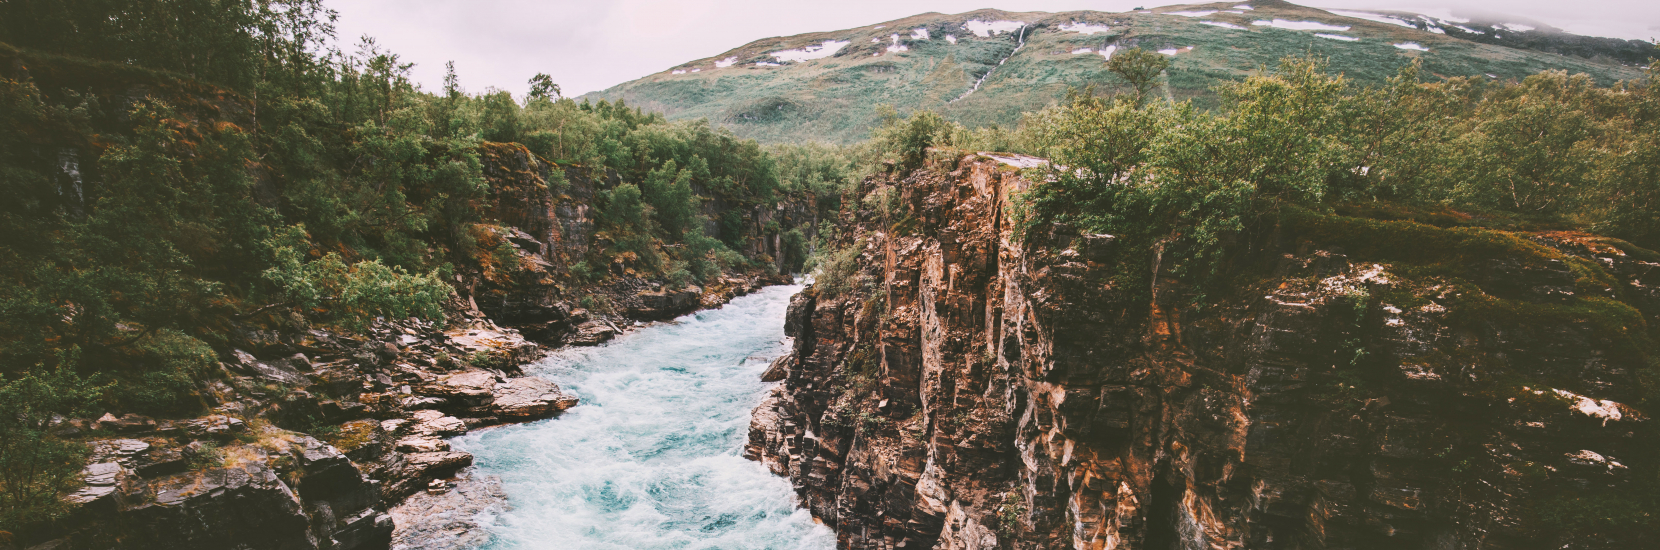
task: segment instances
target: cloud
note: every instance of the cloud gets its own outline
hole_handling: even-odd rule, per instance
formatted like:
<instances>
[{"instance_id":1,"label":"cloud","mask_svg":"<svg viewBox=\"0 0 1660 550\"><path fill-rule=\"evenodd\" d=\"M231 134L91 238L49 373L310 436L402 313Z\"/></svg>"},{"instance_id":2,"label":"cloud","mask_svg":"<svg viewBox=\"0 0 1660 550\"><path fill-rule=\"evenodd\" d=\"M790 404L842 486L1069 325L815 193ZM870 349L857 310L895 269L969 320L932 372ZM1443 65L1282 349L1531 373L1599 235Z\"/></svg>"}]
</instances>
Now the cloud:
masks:
<instances>
[{"instance_id":1,"label":"cloud","mask_svg":"<svg viewBox=\"0 0 1660 550\"><path fill-rule=\"evenodd\" d=\"M909 0L846 0L826 1L766 0L331 0L328 4L342 15L337 25L342 48L352 52L360 35L373 35L383 48L416 65L412 77L430 91L441 85L445 62L453 60L463 86L473 93L496 87L521 96L528 90L527 80L536 73L549 73L569 96L599 90L700 58L711 57L757 39L870 25L926 12L959 13L991 6L1010 11L1127 11L1138 6L1173 5L1177 2L1122 0ZM1352 9L1392 9L1433 15L1477 11L1510 13L1582 34L1639 39L1660 35L1660 3L1649 0L1589 0L1567 3L1538 0L1455 0L1434 4L1418 0L1395 2L1372 0L1310 0L1325 7Z\"/></svg>"}]
</instances>

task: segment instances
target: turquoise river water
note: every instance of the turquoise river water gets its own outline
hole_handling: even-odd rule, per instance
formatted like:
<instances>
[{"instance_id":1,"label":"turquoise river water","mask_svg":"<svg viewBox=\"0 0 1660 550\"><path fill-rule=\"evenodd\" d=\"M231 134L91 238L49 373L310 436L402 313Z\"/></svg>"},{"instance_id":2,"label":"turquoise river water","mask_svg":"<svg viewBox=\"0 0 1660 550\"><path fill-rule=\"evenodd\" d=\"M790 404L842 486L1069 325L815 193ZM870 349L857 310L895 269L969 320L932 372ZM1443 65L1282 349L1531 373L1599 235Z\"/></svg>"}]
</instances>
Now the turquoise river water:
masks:
<instances>
[{"instance_id":1,"label":"turquoise river water","mask_svg":"<svg viewBox=\"0 0 1660 550\"><path fill-rule=\"evenodd\" d=\"M728 305L637 330L601 347L566 350L526 369L553 380L581 397L581 404L554 419L482 431L452 440L456 448L475 454L476 474L499 477L512 509L491 521L492 549L722 549L822 550L834 548L834 535L799 507L788 481L741 457L751 411L769 387L758 379L768 363L749 357L777 357L787 352L782 326L788 299L800 286L776 286L734 300Z\"/></svg>"}]
</instances>

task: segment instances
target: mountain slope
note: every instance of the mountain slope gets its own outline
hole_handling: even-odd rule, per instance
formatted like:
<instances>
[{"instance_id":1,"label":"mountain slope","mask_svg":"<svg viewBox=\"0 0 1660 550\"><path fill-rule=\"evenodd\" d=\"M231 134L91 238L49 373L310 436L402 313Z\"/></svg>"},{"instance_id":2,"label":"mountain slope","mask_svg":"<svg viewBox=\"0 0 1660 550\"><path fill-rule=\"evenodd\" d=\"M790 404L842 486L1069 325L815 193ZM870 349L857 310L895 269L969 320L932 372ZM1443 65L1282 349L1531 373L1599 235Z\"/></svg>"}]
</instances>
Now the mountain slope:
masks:
<instances>
[{"instance_id":1,"label":"mountain slope","mask_svg":"<svg viewBox=\"0 0 1660 550\"><path fill-rule=\"evenodd\" d=\"M865 138L883 103L904 111L930 108L969 126L1016 125L1022 113L1054 103L1071 89L1091 85L1110 91L1124 84L1106 70L1106 55L1119 48L1140 47L1174 55L1165 90L1173 100L1196 99L1202 107L1211 103L1210 88L1290 55L1306 53L1329 57L1333 68L1362 83L1379 83L1416 57L1432 77L1477 76L1511 80L1551 68L1589 74L1604 84L1641 75L1634 63L1643 43L1578 37L1535 26L1469 23L1458 29L1460 23L1400 14L1345 12L1353 17L1277 1L1257 1L1167 7L1126 13L1080 11L1059 13L982 10L953 15L929 13L860 28L758 40L733 50L584 96L583 100L619 100L678 119L706 118L742 136L767 141L823 141L843 144Z\"/></svg>"}]
</instances>

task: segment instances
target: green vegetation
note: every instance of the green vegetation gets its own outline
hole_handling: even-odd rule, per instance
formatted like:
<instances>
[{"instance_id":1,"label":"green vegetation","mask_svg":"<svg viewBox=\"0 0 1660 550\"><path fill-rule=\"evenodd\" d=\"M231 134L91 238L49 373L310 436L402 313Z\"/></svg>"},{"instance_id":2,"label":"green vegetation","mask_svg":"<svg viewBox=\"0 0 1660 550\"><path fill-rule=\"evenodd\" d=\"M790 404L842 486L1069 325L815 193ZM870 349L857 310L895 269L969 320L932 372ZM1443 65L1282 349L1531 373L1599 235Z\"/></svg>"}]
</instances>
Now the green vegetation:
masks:
<instances>
[{"instance_id":1,"label":"green vegetation","mask_svg":"<svg viewBox=\"0 0 1660 550\"><path fill-rule=\"evenodd\" d=\"M545 276L558 284L601 285L623 278L655 279L674 285L705 282L727 270L803 269L821 226L832 220L855 167L847 151L819 146L762 146L700 121L674 122L618 102L565 100L551 75L539 74L525 99L494 90L467 94L453 64L441 90L421 91L408 79L411 66L366 37L352 52L333 49L333 14L318 0L204 2L73 2L29 0L0 4L0 127L0 232L0 381L9 400L1 421L0 532L52 517L79 464L75 445L45 435L53 419L115 412L189 417L206 407L198 392L204 380L224 376L220 364L248 328L291 330L317 326L345 332L361 331L378 318L419 317L442 324L457 282L473 276L509 285L528 268L498 231L504 211L520 208L498 181L544 181L555 202L582 202L595 224L580 258L553 257ZM486 176L521 153L547 173ZM599 311L613 308L600 294L581 303Z\"/></svg>"},{"instance_id":2,"label":"green vegetation","mask_svg":"<svg viewBox=\"0 0 1660 550\"><path fill-rule=\"evenodd\" d=\"M66 506L59 496L80 484L80 473L86 452L84 446L55 437L50 433L53 414L86 414L92 411L88 406L107 390L75 372L76 350L67 350L55 368L38 367L32 371L10 376L0 373L0 534L15 526L50 520L65 511Z\"/></svg>"},{"instance_id":3,"label":"green vegetation","mask_svg":"<svg viewBox=\"0 0 1660 550\"><path fill-rule=\"evenodd\" d=\"M1145 103L1158 78L1170 65L1170 59L1166 56L1138 48L1129 48L1112 56L1107 62L1107 68L1127 81L1133 89L1137 103Z\"/></svg>"},{"instance_id":4,"label":"green vegetation","mask_svg":"<svg viewBox=\"0 0 1660 550\"><path fill-rule=\"evenodd\" d=\"M1003 502L998 509L997 519L998 523L998 532L1005 536L1012 536L1019 532L1022 523L1028 511L1026 505L1024 494L1017 489L1013 489L1003 495Z\"/></svg>"},{"instance_id":5,"label":"green vegetation","mask_svg":"<svg viewBox=\"0 0 1660 550\"><path fill-rule=\"evenodd\" d=\"M1214 113L1199 112L1189 105L1077 96L1068 104L1033 115L1026 124L1033 147L1069 170L1055 170L1053 184L1036 187L1026 198L1023 221L1029 233L1059 222L1086 232L1118 233L1153 254L1174 259L1169 271L1202 282L1230 265L1228 255L1288 223L1311 238L1344 246L1360 256L1467 266L1471 257L1557 258L1561 255L1507 233L1466 227L1445 230L1412 222L1329 218L1311 213L1339 204L1412 204L1486 213L1489 220L1534 226L1588 226L1644 246L1658 246L1647 209L1655 192L1650 167L1625 160L1655 155L1651 145L1660 133L1660 93L1643 81L1598 88L1587 78L1548 71L1511 84L1459 78L1437 83L1420 82L1418 66L1410 66L1384 87L1363 87L1327 73L1322 60L1293 57L1274 71L1219 88L1224 104ZM1443 215L1441 224L1477 225L1469 214ZM1352 236L1383 232L1392 237L1358 242ZM1389 225L1360 231L1359 225Z\"/></svg>"},{"instance_id":6,"label":"green vegetation","mask_svg":"<svg viewBox=\"0 0 1660 550\"><path fill-rule=\"evenodd\" d=\"M859 143L883 123L882 104L904 112L933 111L946 120L974 128L1014 128L1026 113L1065 102L1069 90L1093 85L1104 92L1127 92L1134 88L1098 53L1112 45L1115 59L1134 47L1144 51L1144 61L1169 63L1168 70L1142 82L1148 96L1192 100L1201 111L1222 105L1215 86L1244 79L1261 67L1295 55L1329 58L1348 80L1364 85L1383 85L1404 66L1421 60L1425 74L1502 81L1518 80L1549 69L1588 74L1600 86L1640 77L1641 43L1609 40L1620 53L1569 46L1587 38L1541 30L1524 33L1502 32L1506 40L1450 29L1444 34L1339 16L1312 8L1274 2L1239 15L1220 11L1204 19L1241 26L1243 30L1206 25L1196 18L1159 14L1078 11L1051 13L980 10L959 14L924 14L865 27L761 40L583 97L619 101L666 113L673 120L708 119L729 128L738 135L774 143L818 141L839 144ZM850 42L832 57L771 67L756 62L778 62L770 53L820 44L826 38ZM1279 18L1349 26L1353 42L1316 37L1314 32L1253 25L1253 21ZM977 37L962 26L969 21L1026 21L1025 46L1017 52L1014 32ZM927 28L929 40L898 37L906 52L886 52L895 29ZM1109 27L1108 31L1086 34L1062 30L1073 21ZM1402 50L1394 43L1417 42L1430 51ZM972 95L962 97L982 76L996 68ZM714 62L736 56L737 63L721 69ZM1180 50L1174 57L1153 53L1164 49Z\"/></svg>"},{"instance_id":7,"label":"green vegetation","mask_svg":"<svg viewBox=\"0 0 1660 550\"><path fill-rule=\"evenodd\" d=\"M1462 334L1532 334L1540 330L1574 331L1601 352L1600 359L1632 367L1634 382L1612 397L1643 410L1660 401L1660 327L1651 322L1657 313L1603 265L1551 245L1560 237L1649 262L1659 258L1654 206L1660 194L1655 162L1660 156L1660 61L1639 79L1602 86L1588 76L1549 71L1506 83L1478 77L1425 81L1423 63L1412 63L1386 82L1370 86L1332 73L1324 58L1297 56L1247 78L1216 87L1214 109L1154 97L1146 86L1112 96L1077 90L1061 105L1028 114L1017 131L971 130L926 110L901 117L889 110L860 152L864 161L892 173L866 182L851 214L891 234L900 234L913 209L890 182L913 178L907 169L1000 144L999 150L1039 155L1053 164L1028 170L1033 186L1015 198L1012 213L1028 249L1050 246L1052 235L1108 233L1118 237L1109 286L1125 291L1130 307L1149 307L1152 277L1175 286L1186 301L1160 305L1195 310L1261 292L1286 245L1302 242L1345 254L1350 260L1386 263L1391 284L1374 292L1358 286L1340 295L1331 371L1308 395L1336 411L1357 411L1386 386L1369 348L1380 310L1439 305L1450 328ZM1542 537L1642 537L1656 532L1653 461L1627 459L1635 484L1586 492L1536 467L1542 494L1526 511L1540 520L1530 531ZM1409 360L1480 372L1471 389L1500 398L1540 399L1524 386L1593 392L1582 371L1514 357L1490 357L1445 349ZM858 318L873 319L883 294L854 259L868 244L842 239L819 251L819 298L849 295L865 301ZM1558 274L1574 298L1561 301L1519 296L1495 265L1504 269ZM1475 475L1495 466L1456 445L1441 457L1453 473ZM1151 81L1156 63L1126 74L1127 81ZM843 369L858 373L864 356L853 352Z\"/></svg>"}]
</instances>

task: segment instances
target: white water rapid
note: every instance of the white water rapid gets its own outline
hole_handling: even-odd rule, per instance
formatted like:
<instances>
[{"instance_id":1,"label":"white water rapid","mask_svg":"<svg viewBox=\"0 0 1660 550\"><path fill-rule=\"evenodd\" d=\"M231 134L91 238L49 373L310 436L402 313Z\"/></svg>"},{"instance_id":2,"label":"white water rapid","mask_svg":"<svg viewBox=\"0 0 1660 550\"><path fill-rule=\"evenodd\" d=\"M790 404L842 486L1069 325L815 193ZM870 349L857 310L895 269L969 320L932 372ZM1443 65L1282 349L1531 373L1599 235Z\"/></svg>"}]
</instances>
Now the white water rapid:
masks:
<instances>
[{"instance_id":1,"label":"white water rapid","mask_svg":"<svg viewBox=\"0 0 1660 550\"><path fill-rule=\"evenodd\" d=\"M526 369L552 379L581 397L581 404L553 419L477 432L451 441L456 447L475 455L476 475L499 476L511 510L486 522L494 537L489 549L550 549L825 550L835 548L834 534L799 507L789 482L740 457L752 410L769 386L758 379L768 362L748 357L776 357L787 353L782 326L788 301L800 286L774 286L732 301L721 309L705 311L632 332L603 347L566 350Z\"/></svg>"}]
</instances>

